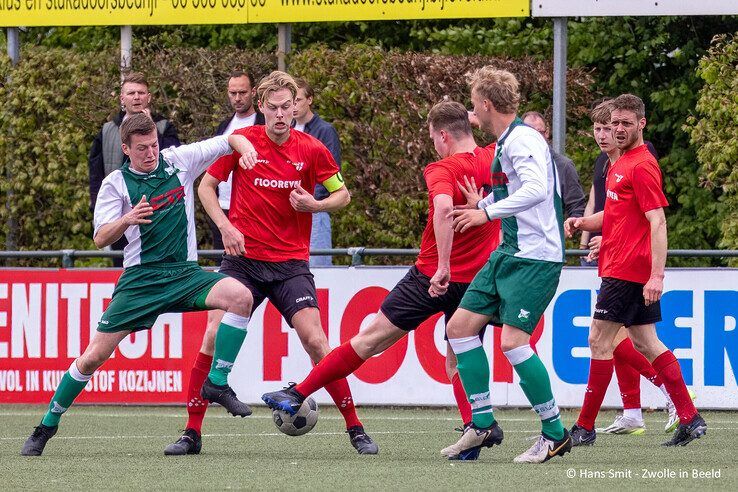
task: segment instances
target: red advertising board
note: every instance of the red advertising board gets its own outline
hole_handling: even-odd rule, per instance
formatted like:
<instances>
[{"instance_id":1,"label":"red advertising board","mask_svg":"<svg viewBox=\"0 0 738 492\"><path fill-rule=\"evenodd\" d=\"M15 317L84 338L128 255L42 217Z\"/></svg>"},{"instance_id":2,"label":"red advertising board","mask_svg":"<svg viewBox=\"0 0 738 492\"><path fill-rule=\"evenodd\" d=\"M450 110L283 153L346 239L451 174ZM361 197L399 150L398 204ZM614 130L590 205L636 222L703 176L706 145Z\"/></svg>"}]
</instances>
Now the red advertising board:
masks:
<instances>
[{"instance_id":1,"label":"red advertising board","mask_svg":"<svg viewBox=\"0 0 738 492\"><path fill-rule=\"evenodd\" d=\"M73 360L83 352L96 328L98 319L109 302L121 270L63 270L0 270L0 403L41 403L49 400L60 379ZM77 401L92 403L180 403L184 402L189 368L199 349L206 321L206 313L168 314L161 316L152 330L135 333L125 339L108 362L97 372Z\"/></svg>"}]
</instances>

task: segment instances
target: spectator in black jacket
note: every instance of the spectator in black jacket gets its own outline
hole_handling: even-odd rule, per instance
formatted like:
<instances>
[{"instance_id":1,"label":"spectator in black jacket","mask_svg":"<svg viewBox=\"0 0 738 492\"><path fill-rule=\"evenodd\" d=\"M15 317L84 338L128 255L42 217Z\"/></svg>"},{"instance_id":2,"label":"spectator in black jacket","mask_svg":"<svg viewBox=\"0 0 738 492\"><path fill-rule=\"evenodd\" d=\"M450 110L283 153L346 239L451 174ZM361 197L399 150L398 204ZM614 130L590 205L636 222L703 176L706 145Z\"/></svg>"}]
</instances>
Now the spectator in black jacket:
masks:
<instances>
[{"instance_id":1,"label":"spectator in black jacket","mask_svg":"<svg viewBox=\"0 0 738 492\"><path fill-rule=\"evenodd\" d=\"M216 135L230 135L234 130L250 126L264 124L264 116L255 108L254 101L256 90L253 76L250 72L237 70L232 72L229 77L227 91L228 99L234 113L220 123L216 131ZM232 181L230 175L228 180L220 183L217 190L219 203L227 217L230 203ZM220 231L209 216L208 220L211 230L214 249L223 250L224 248Z\"/></svg>"},{"instance_id":2,"label":"spectator in black jacket","mask_svg":"<svg viewBox=\"0 0 738 492\"><path fill-rule=\"evenodd\" d=\"M93 142L91 147L88 161L90 198L90 209L94 211L99 189L104 178L113 171L121 168L125 160L119 130L121 124L130 115L138 113L146 113L152 118L156 125L160 149L181 145L176 130L172 123L160 115L150 111L151 96L146 78L143 74L136 72L130 72L123 80L120 93L121 111L109 121L105 123ZM124 236L109 247L113 250L121 250L126 246L127 242ZM115 258L112 263L117 267L122 267L122 258Z\"/></svg>"},{"instance_id":3,"label":"spectator in black jacket","mask_svg":"<svg viewBox=\"0 0 738 492\"><path fill-rule=\"evenodd\" d=\"M552 157L557 168L559 178L565 217L582 217L586 203L586 199L575 167L570 158L556 152L551 148ZM523 122L536 130L549 142L550 140L550 133L548 125L544 117L541 113L532 111L523 114Z\"/></svg>"},{"instance_id":4,"label":"spectator in black jacket","mask_svg":"<svg viewBox=\"0 0 738 492\"><path fill-rule=\"evenodd\" d=\"M314 96L314 90L304 79L295 78L298 88L294 106L294 129L305 132L322 142L331 153L337 165L341 168L341 149L339 137L333 125L325 121L311 109ZM332 249L331 222L329 213L325 212L318 212L313 214L310 249ZM310 266L330 266L332 262L332 256L310 256ZM316 184L314 191L315 200L321 200L327 197L330 193L320 184Z\"/></svg>"}]
</instances>

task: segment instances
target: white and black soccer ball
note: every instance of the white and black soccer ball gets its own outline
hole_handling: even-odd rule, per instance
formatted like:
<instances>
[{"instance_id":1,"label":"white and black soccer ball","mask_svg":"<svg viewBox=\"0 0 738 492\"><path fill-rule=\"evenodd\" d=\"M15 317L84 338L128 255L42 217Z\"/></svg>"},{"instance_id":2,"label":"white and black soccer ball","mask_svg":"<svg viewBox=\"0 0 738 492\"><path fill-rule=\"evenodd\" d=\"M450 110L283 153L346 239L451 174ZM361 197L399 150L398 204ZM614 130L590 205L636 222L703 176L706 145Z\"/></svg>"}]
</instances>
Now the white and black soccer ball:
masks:
<instances>
[{"instance_id":1,"label":"white and black soccer ball","mask_svg":"<svg viewBox=\"0 0 738 492\"><path fill-rule=\"evenodd\" d=\"M295 414L291 416L288 413L281 410L273 410L273 420L278 429L283 433L292 436L299 436L305 434L314 428L317 423L319 413L318 406L313 398L309 397L304 400L301 406Z\"/></svg>"}]
</instances>

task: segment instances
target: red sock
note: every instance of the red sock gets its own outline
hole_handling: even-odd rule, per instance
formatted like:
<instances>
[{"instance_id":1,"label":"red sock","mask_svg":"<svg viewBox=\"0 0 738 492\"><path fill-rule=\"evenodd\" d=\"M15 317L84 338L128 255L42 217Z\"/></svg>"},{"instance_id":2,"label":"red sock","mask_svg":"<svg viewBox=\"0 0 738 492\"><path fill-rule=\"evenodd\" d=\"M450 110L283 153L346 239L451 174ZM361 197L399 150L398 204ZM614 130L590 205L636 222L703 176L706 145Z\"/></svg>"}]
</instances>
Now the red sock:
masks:
<instances>
[{"instance_id":1,"label":"red sock","mask_svg":"<svg viewBox=\"0 0 738 492\"><path fill-rule=\"evenodd\" d=\"M653 362L653 366L666 387L668 393L677 410L681 423L686 424L690 422L694 416L698 413L693 403L683 378L680 366L677 360L671 351L667 350L656 358Z\"/></svg>"},{"instance_id":2,"label":"red sock","mask_svg":"<svg viewBox=\"0 0 738 492\"><path fill-rule=\"evenodd\" d=\"M203 384L209 372L212 363L213 357L203 353L199 352L191 370L187 396L187 403L188 419L186 427L194 430L200 435L203 420L208 406L208 402L201 399L200 392Z\"/></svg>"},{"instance_id":3,"label":"red sock","mask_svg":"<svg viewBox=\"0 0 738 492\"><path fill-rule=\"evenodd\" d=\"M344 378L355 371L365 362L356 352L351 345L349 340L332 351L319 362L302 382L296 385L295 389L302 395L306 397L323 387L333 382Z\"/></svg>"},{"instance_id":4,"label":"red sock","mask_svg":"<svg viewBox=\"0 0 738 492\"><path fill-rule=\"evenodd\" d=\"M325 388L332 398L338 409L344 417L347 429L357 426L363 426L356 412L352 395L347 380L343 378L326 384Z\"/></svg>"},{"instance_id":5,"label":"red sock","mask_svg":"<svg viewBox=\"0 0 738 492\"><path fill-rule=\"evenodd\" d=\"M614 356L617 370L618 359L620 359L628 364L656 386L659 387L663 384L661 379L652 365L645 356L635 349L630 338L625 338L616 348L614 352Z\"/></svg>"},{"instance_id":6,"label":"red sock","mask_svg":"<svg viewBox=\"0 0 738 492\"><path fill-rule=\"evenodd\" d=\"M613 353L614 368L623 404L624 409L641 409L640 392L640 375L638 371L629 364L623 357L618 354L617 348Z\"/></svg>"},{"instance_id":7,"label":"red sock","mask_svg":"<svg viewBox=\"0 0 738 492\"><path fill-rule=\"evenodd\" d=\"M453 377L451 381L454 395L464 426L472 421L472 410L459 376L457 372Z\"/></svg>"},{"instance_id":8,"label":"red sock","mask_svg":"<svg viewBox=\"0 0 738 492\"><path fill-rule=\"evenodd\" d=\"M577 420L577 425L588 430L594 429L595 421L598 414L611 379L613 371L613 359L601 360L592 359L590 363L590 369L587 386L581 411Z\"/></svg>"}]
</instances>

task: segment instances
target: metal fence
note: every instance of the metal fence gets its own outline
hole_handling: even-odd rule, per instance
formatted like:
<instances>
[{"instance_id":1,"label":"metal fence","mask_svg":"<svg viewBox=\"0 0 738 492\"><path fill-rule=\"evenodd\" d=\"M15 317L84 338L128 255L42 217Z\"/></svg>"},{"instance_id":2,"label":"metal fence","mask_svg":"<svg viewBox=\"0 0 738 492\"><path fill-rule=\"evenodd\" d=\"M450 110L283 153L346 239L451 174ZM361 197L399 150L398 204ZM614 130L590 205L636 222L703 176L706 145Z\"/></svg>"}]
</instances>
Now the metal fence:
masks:
<instances>
[{"instance_id":1,"label":"metal fence","mask_svg":"<svg viewBox=\"0 0 738 492\"><path fill-rule=\"evenodd\" d=\"M122 251L88 250L81 250L66 249L62 250L42 251L0 251L0 259L61 258L62 268L74 268L76 259L87 258L119 258L123 255ZM324 249L311 250L310 254L316 256L351 256L351 266L359 266L364 264L364 258L370 256L403 256L414 257L419 253L419 249L393 249L359 247ZM738 257L738 250L692 250L674 249L667 252L667 257L702 258L729 258ZM199 257L214 259L218 258L224 253L219 250L198 250ZM572 249L566 249L566 257L579 257L588 255L588 250Z\"/></svg>"}]
</instances>

